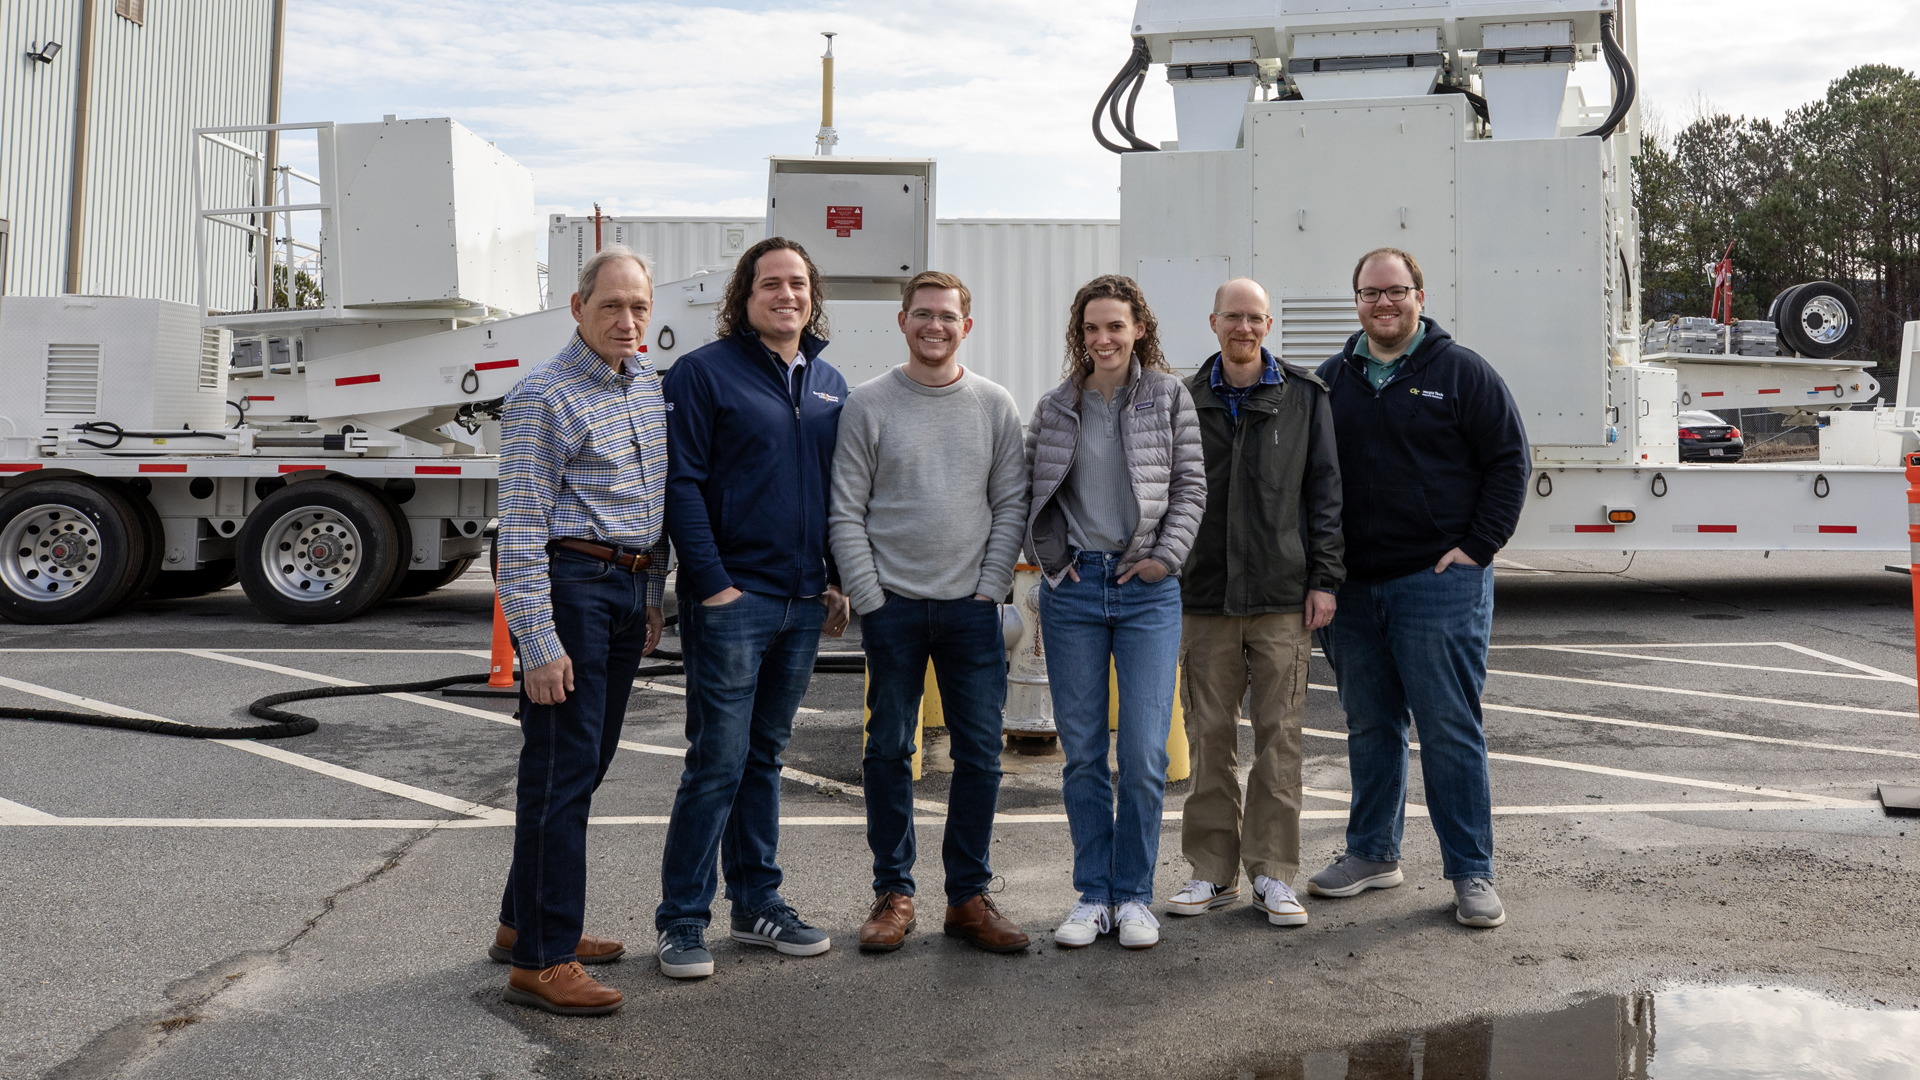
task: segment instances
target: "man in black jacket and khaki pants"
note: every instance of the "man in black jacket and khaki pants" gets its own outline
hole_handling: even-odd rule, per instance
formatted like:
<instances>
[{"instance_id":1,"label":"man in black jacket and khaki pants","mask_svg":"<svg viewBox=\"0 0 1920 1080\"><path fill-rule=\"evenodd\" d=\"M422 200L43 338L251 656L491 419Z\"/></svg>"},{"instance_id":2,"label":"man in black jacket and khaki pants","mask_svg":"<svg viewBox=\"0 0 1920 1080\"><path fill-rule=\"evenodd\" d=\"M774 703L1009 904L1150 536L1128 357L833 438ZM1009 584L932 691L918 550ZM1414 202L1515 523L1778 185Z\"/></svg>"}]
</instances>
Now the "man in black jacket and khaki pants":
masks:
<instances>
[{"instance_id":1,"label":"man in black jacket and khaki pants","mask_svg":"<svg viewBox=\"0 0 1920 1080\"><path fill-rule=\"evenodd\" d=\"M1300 864L1302 732L1312 631L1329 624L1343 579L1342 488L1328 396L1319 376L1281 362L1262 346L1273 324L1267 294L1251 279L1234 279L1219 288L1209 322L1222 348L1187 382L1200 419L1208 495L1205 513L1181 576L1183 692L1193 785L1183 813L1182 844L1195 876L1166 905L1170 913L1195 915L1236 901L1240 867L1245 866L1254 904L1276 926L1303 926L1309 919L1290 886ZM1238 715L1250 681L1255 747L1243 805L1238 776Z\"/></svg>"}]
</instances>

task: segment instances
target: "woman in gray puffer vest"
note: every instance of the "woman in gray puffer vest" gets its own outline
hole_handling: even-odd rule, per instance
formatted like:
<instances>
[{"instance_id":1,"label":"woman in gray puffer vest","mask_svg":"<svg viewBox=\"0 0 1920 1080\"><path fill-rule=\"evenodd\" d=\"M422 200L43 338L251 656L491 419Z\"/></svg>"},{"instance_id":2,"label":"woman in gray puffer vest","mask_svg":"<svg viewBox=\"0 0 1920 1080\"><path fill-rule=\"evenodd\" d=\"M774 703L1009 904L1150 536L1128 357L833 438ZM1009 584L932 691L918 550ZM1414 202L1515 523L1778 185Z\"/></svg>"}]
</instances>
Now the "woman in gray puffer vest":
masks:
<instances>
[{"instance_id":1,"label":"woman in gray puffer vest","mask_svg":"<svg viewBox=\"0 0 1920 1080\"><path fill-rule=\"evenodd\" d=\"M1065 380L1039 400L1025 440L1031 498L1025 549L1047 578L1039 607L1056 726L1065 756L1063 795L1075 851L1073 882L1081 898L1055 933L1056 944L1078 948L1117 926L1122 946L1145 949L1158 942L1158 922L1151 913L1181 629L1181 599L1176 575L1185 561L1205 507L1206 485L1197 413L1187 388L1171 371L1159 347L1156 322L1134 280L1111 274L1087 283L1075 297L1068 332ZM1118 683L1118 811L1109 766L1108 657Z\"/></svg>"}]
</instances>

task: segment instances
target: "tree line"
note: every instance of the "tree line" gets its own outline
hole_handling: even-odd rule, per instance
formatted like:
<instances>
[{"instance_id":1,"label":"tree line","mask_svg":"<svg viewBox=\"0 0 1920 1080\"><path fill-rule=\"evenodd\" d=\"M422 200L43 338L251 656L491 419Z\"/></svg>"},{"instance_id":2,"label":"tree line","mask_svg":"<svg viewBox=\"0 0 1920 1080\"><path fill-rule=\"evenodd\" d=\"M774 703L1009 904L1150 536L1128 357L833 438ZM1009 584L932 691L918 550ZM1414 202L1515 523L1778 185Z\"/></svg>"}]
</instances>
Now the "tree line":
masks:
<instances>
[{"instance_id":1,"label":"tree line","mask_svg":"<svg viewBox=\"0 0 1920 1080\"><path fill-rule=\"evenodd\" d=\"M1866 65L1833 80L1823 98L1791 111L1780 121L1703 113L1669 138L1652 129L1643 141L1633 192L1641 227L1643 311L1648 318L1708 315L1711 298L1710 270L1732 241L1734 310L1739 319L1765 318L1775 294L1794 284L1825 279L1849 289L1859 305L1863 323L1860 343L1845 357L1872 361L1883 384L1897 367L1903 323L1920 318L1920 81L1913 73L1887 65Z\"/></svg>"}]
</instances>

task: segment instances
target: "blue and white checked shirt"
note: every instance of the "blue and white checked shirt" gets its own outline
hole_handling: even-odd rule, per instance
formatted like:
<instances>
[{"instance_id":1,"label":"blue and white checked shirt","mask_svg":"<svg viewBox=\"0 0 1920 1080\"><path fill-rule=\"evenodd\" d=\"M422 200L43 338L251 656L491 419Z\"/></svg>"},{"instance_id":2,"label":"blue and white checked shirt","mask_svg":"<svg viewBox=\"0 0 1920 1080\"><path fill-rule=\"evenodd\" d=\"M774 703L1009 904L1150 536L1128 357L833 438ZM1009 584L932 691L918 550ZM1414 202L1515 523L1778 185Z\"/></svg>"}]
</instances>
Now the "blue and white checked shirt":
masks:
<instances>
[{"instance_id":1,"label":"blue and white checked shirt","mask_svg":"<svg viewBox=\"0 0 1920 1080\"><path fill-rule=\"evenodd\" d=\"M550 539L572 537L652 552L646 595L649 608L663 605L668 545L663 526L667 462L666 412L659 377L645 356L631 357L618 373L576 335L561 353L526 377L506 396L500 468L498 592L525 669L541 666L566 654L553 625L546 545Z\"/></svg>"},{"instance_id":2,"label":"blue and white checked shirt","mask_svg":"<svg viewBox=\"0 0 1920 1080\"><path fill-rule=\"evenodd\" d=\"M1263 361L1262 375L1258 381L1245 387L1236 387L1226 381L1224 375L1224 356L1214 366L1210 380L1211 387L1229 409L1230 415L1237 420L1239 409L1251 393L1261 385L1276 385L1284 382L1284 375L1278 361L1263 347L1261 353Z\"/></svg>"}]
</instances>

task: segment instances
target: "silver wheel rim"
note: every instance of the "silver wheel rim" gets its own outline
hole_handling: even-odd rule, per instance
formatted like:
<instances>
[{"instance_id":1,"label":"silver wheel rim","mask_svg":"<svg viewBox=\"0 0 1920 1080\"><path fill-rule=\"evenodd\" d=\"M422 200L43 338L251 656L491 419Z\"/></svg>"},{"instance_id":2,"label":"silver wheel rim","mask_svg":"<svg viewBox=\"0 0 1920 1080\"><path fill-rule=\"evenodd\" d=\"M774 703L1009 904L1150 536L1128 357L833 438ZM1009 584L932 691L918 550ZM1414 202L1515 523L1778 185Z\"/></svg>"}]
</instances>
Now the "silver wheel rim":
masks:
<instances>
[{"instance_id":1,"label":"silver wheel rim","mask_svg":"<svg viewBox=\"0 0 1920 1080\"><path fill-rule=\"evenodd\" d=\"M1819 296L1808 302L1802 309L1799 316L1800 326L1809 339L1819 344L1826 345L1837 343L1848 331L1851 321L1843 304L1831 296Z\"/></svg>"},{"instance_id":2,"label":"silver wheel rim","mask_svg":"<svg viewBox=\"0 0 1920 1080\"><path fill-rule=\"evenodd\" d=\"M29 601L48 602L61 601L87 587L97 576L100 565L100 537L95 522L73 507L59 504L40 504L17 515L0 530L0 554L0 578L14 595Z\"/></svg>"},{"instance_id":3,"label":"silver wheel rim","mask_svg":"<svg viewBox=\"0 0 1920 1080\"><path fill-rule=\"evenodd\" d=\"M310 506L284 513L265 533L259 553L260 564L270 585L281 595L296 601L312 602L340 593L358 577L364 548L359 532L344 516L328 508Z\"/></svg>"}]
</instances>

